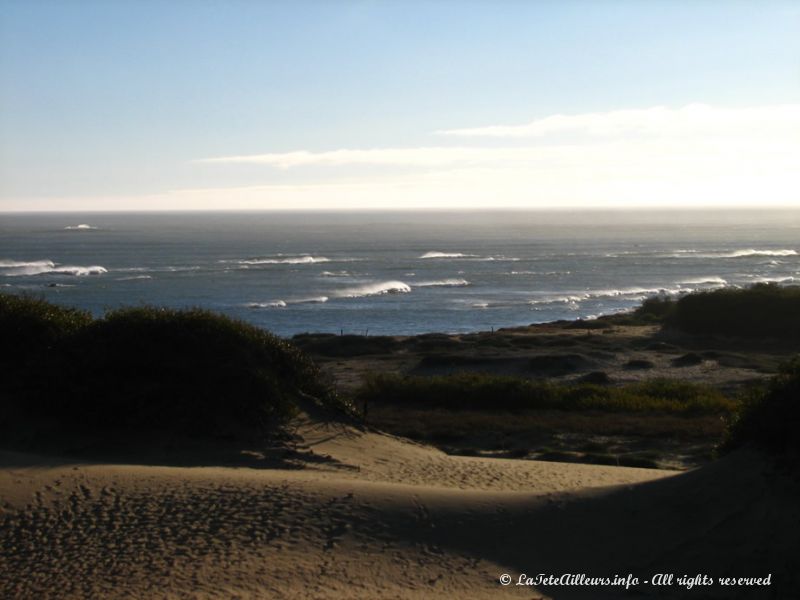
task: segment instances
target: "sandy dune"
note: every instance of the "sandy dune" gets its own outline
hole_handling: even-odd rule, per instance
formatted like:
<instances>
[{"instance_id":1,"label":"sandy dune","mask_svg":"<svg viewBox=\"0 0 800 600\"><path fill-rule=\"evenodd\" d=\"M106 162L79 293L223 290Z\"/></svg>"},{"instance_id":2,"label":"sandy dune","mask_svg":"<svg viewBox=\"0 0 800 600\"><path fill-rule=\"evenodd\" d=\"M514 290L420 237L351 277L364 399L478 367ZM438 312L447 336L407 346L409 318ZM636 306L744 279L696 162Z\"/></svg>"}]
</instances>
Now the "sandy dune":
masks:
<instances>
[{"instance_id":1,"label":"sandy dune","mask_svg":"<svg viewBox=\"0 0 800 600\"><path fill-rule=\"evenodd\" d=\"M301 424L299 453L309 460L282 468L187 467L68 463L30 455L3 453L0 471L0 598L31 598L565 598L684 597L685 589L640 586L636 590L500 586L499 574L576 573L605 576L630 572L643 575L666 572L745 576L773 574L773 587L766 590L711 588L693 591L694 598L787 597L770 595L797 583L797 535L785 523L800 522L795 485L771 475L758 456L743 454L682 475L643 469L448 456L436 450L377 433L362 433L341 425Z\"/></svg>"}]
</instances>

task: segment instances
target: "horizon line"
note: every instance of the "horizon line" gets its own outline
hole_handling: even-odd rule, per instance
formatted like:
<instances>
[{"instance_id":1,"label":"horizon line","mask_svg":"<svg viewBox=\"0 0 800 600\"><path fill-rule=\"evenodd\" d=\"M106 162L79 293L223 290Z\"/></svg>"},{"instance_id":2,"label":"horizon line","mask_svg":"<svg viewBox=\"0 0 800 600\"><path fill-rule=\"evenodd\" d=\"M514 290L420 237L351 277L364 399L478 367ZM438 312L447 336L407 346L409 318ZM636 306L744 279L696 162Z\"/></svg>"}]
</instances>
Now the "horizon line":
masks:
<instances>
[{"instance_id":1,"label":"horizon line","mask_svg":"<svg viewBox=\"0 0 800 600\"><path fill-rule=\"evenodd\" d=\"M196 208L132 209L126 208L101 210L93 209L0 209L0 214L133 214L200 213L296 213L311 214L372 213L485 213L493 212L516 213L557 212L643 212L746 211L800 211L800 205L795 206L782 204L774 205L723 205L713 204L697 206L668 206L664 205L633 207L626 205L586 206L569 206L565 207L545 206L526 208L516 207L430 208L334 208L329 209L321 208Z\"/></svg>"}]
</instances>

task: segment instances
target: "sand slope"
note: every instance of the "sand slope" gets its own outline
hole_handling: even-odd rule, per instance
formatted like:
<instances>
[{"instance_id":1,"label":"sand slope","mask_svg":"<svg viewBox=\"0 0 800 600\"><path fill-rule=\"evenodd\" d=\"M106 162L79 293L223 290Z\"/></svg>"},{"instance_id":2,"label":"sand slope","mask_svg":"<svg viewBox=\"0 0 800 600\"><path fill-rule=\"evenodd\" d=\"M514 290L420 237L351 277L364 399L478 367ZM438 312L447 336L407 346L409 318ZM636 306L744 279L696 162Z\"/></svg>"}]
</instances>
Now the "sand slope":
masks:
<instances>
[{"instance_id":1,"label":"sand slope","mask_svg":"<svg viewBox=\"0 0 800 600\"><path fill-rule=\"evenodd\" d=\"M310 459L300 468L185 467L62 463L42 457L3 452L0 485L3 512L0 525L0 598L513 598L634 597L659 591L640 587L637 594L570 588L538 589L497 584L500 573L570 572L608 575L633 569L658 572L683 568L692 572L713 569L715 574L753 575L771 569L774 578L787 585L798 545L784 523L799 516L792 486L770 475L758 457L745 454L684 475L640 469L448 456L436 450L377 433L361 433L345 426L302 423L300 448ZM711 595L696 589L693 597L737 597L716 587Z\"/></svg>"}]
</instances>

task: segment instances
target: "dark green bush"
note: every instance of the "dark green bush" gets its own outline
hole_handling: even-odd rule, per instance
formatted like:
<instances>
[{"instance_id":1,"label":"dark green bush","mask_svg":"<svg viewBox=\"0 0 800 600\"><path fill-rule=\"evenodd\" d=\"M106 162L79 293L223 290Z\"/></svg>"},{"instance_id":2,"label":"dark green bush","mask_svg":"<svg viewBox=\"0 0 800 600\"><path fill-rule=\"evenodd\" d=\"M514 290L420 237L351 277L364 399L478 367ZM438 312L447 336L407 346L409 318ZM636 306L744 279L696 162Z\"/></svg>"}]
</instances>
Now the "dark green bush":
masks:
<instances>
[{"instance_id":1,"label":"dark green bush","mask_svg":"<svg viewBox=\"0 0 800 600\"><path fill-rule=\"evenodd\" d=\"M758 284L745 289L720 289L712 291L694 293L681 297L668 319L669 324L690 333L714 334L754 338L778 338L792 340L800 339L800 286L783 287L773 284Z\"/></svg>"},{"instance_id":2,"label":"dark green bush","mask_svg":"<svg viewBox=\"0 0 800 600\"><path fill-rule=\"evenodd\" d=\"M13 372L9 380L17 382L6 403L13 405L4 414L30 422L45 421L64 431L109 430L164 432L206 436L249 437L261 435L281 424L297 410L299 400L313 398L324 406L346 408L312 362L295 346L257 327L203 310L173 310L144 307L111 312L99 320L75 316L53 336L36 338L50 344L35 379ZM21 300L0 305L14 307L16 312L0 311L0 322L14 319L16 314L26 314L17 305L32 302L28 311L34 315L13 330L13 337L3 341L10 345L26 338L28 332L47 330L49 315L73 314L40 301Z\"/></svg>"},{"instance_id":3,"label":"dark green bush","mask_svg":"<svg viewBox=\"0 0 800 600\"><path fill-rule=\"evenodd\" d=\"M660 411L678 413L719 413L733 410L737 404L709 386L659 379L618 387L586 383L572 384L559 384L516 377L468 373L427 377L386 374L372 377L356 392L357 402L376 403L444 408L451 410L526 410L545 409L568 410L639 411Z\"/></svg>"},{"instance_id":4,"label":"dark green bush","mask_svg":"<svg viewBox=\"0 0 800 600\"><path fill-rule=\"evenodd\" d=\"M676 303L671 297L661 295L647 298L642 302L641 306L634 311L635 316L644 321L659 322L671 316L675 309Z\"/></svg>"},{"instance_id":5,"label":"dark green bush","mask_svg":"<svg viewBox=\"0 0 800 600\"><path fill-rule=\"evenodd\" d=\"M90 323L92 319L89 313L77 309L61 307L32 296L0 293L0 361L7 376L16 370L25 369L47 360L46 355L60 339L71 334Z\"/></svg>"},{"instance_id":6,"label":"dark green bush","mask_svg":"<svg viewBox=\"0 0 800 600\"><path fill-rule=\"evenodd\" d=\"M780 373L763 386L752 390L746 397L740 409L730 423L722 450L729 451L750 444L760 447L781 456L800 457L800 384L800 356L781 368Z\"/></svg>"}]
</instances>

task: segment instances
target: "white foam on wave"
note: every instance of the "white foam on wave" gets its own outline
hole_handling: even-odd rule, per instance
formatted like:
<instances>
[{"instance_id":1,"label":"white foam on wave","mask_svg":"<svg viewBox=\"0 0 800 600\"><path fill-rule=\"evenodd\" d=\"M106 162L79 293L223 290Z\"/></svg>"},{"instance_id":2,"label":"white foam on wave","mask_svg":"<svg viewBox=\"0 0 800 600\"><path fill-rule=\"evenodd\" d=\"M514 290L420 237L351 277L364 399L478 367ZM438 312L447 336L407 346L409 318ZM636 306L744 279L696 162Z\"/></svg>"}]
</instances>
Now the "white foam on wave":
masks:
<instances>
[{"instance_id":1,"label":"white foam on wave","mask_svg":"<svg viewBox=\"0 0 800 600\"><path fill-rule=\"evenodd\" d=\"M636 297L633 299L642 299L647 296L660 294L663 295L672 295L680 293L685 290L679 287L671 288L653 288L631 287L632 288L613 289L597 290L588 292L588 298L630 297Z\"/></svg>"},{"instance_id":2,"label":"white foam on wave","mask_svg":"<svg viewBox=\"0 0 800 600\"><path fill-rule=\"evenodd\" d=\"M319 296L315 297L312 297L289 300L277 300L265 302L254 302L247 304L247 307L255 309L270 308L285 308L291 305L297 304L318 303L323 303L327 302L329 298L326 296Z\"/></svg>"},{"instance_id":3,"label":"white foam on wave","mask_svg":"<svg viewBox=\"0 0 800 600\"><path fill-rule=\"evenodd\" d=\"M425 253L418 258L423 259L432 259L473 258L477 258L477 255L460 253L456 252L450 252L430 251Z\"/></svg>"},{"instance_id":4,"label":"white foam on wave","mask_svg":"<svg viewBox=\"0 0 800 600\"><path fill-rule=\"evenodd\" d=\"M581 294L579 295L566 295L542 298L531 300L527 303L531 305L556 304L573 304L588 299L588 294Z\"/></svg>"},{"instance_id":5,"label":"white foam on wave","mask_svg":"<svg viewBox=\"0 0 800 600\"><path fill-rule=\"evenodd\" d=\"M568 304L566 305L574 306L587 300L610 298L620 298L628 301L641 300L654 295L676 295L690 291L690 289L678 286L671 288L652 288L636 287L616 289L608 289L592 290L584 292L567 292L561 295L547 296L528 301L528 305Z\"/></svg>"},{"instance_id":6,"label":"white foam on wave","mask_svg":"<svg viewBox=\"0 0 800 600\"><path fill-rule=\"evenodd\" d=\"M287 305L285 301L281 300L259 303L254 302L247 304L248 308L256 309L269 308L285 308Z\"/></svg>"},{"instance_id":7,"label":"white foam on wave","mask_svg":"<svg viewBox=\"0 0 800 600\"><path fill-rule=\"evenodd\" d=\"M7 276L32 276L46 274L81 276L93 275L106 273L107 269L98 265L87 266L67 265L62 265L49 260L26 261L0 260L0 275Z\"/></svg>"},{"instance_id":8,"label":"white foam on wave","mask_svg":"<svg viewBox=\"0 0 800 600\"><path fill-rule=\"evenodd\" d=\"M572 272L568 271L537 271L525 270L519 271L514 270L503 273L504 275L517 276L531 275L546 276L551 276L568 275Z\"/></svg>"},{"instance_id":9,"label":"white foam on wave","mask_svg":"<svg viewBox=\"0 0 800 600\"><path fill-rule=\"evenodd\" d=\"M293 265L323 263L332 262L328 257L318 257L307 255L299 256L273 258L263 258L247 259L232 261L234 263L242 265L259 265L282 264L295 264ZM223 262L231 262L231 261L220 261Z\"/></svg>"},{"instance_id":10,"label":"white foam on wave","mask_svg":"<svg viewBox=\"0 0 800 600\"><path fill-rule=\"evenodd\" d=\"M707 284L724 286L728 284L727 280L724 279L718 276L706 276L685 280L680 282L680 284L685 285L709 285Z\"/></svg>"},{"instance_id":11,"label":"white foam on wave","mask_svg":"<svg viewBox=\"0 0 800 600\"><path fill-rule=\"evenodd\" d=\"M79 224L77 225L64 227L65 230L96 230L99 228L88 224Z\"/></svg>"},{"instance_id":12,"label":"white foam on wave","mask_svg":"<svg viewBox=\"0 0 800 600\"><path fill-rule=\"evenodd\" d=\"M114 268L113 272L126 273L172 273L192 271L200 271L203 267L196 265L181 265L177 266L167 265L165 266L143 267L134 267Z\"/></svg>"},{"instance_id":13,"label":"white foam on wave","mask_svg":"<svg viewBox=\"0 0 800 600\"><path fill-rule=\"evenodd\" d=\"M794 276L774 277L767 277L759 276L754 278L755 283L774 283L778 284L785 283L789 283L793 282L797 280Z\"/></svg>"},{"instance_id":14,"label":"white foam on wave","mask_svg":"<svg viewBox=\"0 0 800 600\"><path fill-rule=\"evenodd\" d=\"M478 262L492 262L496 261L503 262L517 262L521 260L520 258L503 256L497 256L481 257L474 259Z\"/></svg>"},{"instance_id":15,"label":"white foam on wave","mask_svg":"<svg viewBox=\"0 0 800 600\"><path fill-rule=\"evenodd\" d=\"M289 304L296 304L317 303L325 303L330 299L326 296L318 296L314 297L304 298L288 301Z\"/></svg>"},{"instance_id":16,"label":"white foam on wave","mask_svg":"<svg viewBox=\"0 0 800 600\"><path fill-rule=\"evenodd\" d=\"M469 281L459 278L454 278L450 279L446 279L433 281L417 282L413 284L413 287L463 287L471 285Z\"/></svg>"},{"instance_id":17,"label":"white foam on wave","mask_svg":"<svg viewBox=\"0 0 800 600\"><path fill-rule=\"evenodd\" d=\"M684 258L688 257L695 258L712 258L727 259L738 258L761 257L783 257L798 256L798 252L793 249L755 249L752 248L730 251L702 252L697 250L678 250L668 256L674 258Z\"/></svg>"},{"instance_id":18,"label":"white foam on wave","mask_svg":"<svg viewBox=\"0 0 800 600\"><path fill-rule=\"evenodd\" d=\"M482 256L474 254L470 254L455 252L428 251L419 257L421 259L450 259L465 260L479 262L506 261L515 262L520 260L520 258L503 256Z\"/></svg>"},{"instance_id":19,"label":"white foam on wave","mask_svg":"<svg viewBox=\"0 0 800 600\"><path fill-rule=\"evenodd\" d=\"M49 260L27 261L0 260L0 269L11 268L55 268L55 263Z\"/></svg>"},{"instance_id":20,"label":"white foam on wave","mask_svg":"<svg viewBox=\"0 0 800 600\"><path fill-rule=\"evenodd\" d=\"M341 298L356 298L380 295L411 292L411 287L403 281L386 281L384 282L375 282L338 291L336 295Z\"/></svg>"},{"instance_id":21,"label":"white foam on wave","mask_svg":"<svg viewBox=\"0 0 800 600\"><path fill-rule=\"evenodd\" d=\"M152 276L148 275L137 275L135 276L130 276L117 278L114 280L119 281L124 281L143 280L147 280L152 279Z\"/></svg>"},{"instance_id":22,"label":"white foam on wave","mask_svg":"<svg viewBox=\"0 0 800 600\"><path fill-rule=\"evenodd\" d=\"M351 277L352 275L350 272L342 270L343 271L323 271L319 276L326 277L332 277L336 278L341 277Z\"/></svg>"},{"instance_id":23,"label":"white foam on wave","mask_svg":"<svg viewBox=\"0 0 800 600\"><path fill-rule=\"evenodd\" d=\"M780 257L797 256L798 254L796 250L790 249L768 250L760 249L745 249L719 254L715 257L724 258L741 258L758 256L771 257Z\"/></svg>"},{"instance_id":24,"label":"white foam on wave","mask_svg":"<svg viewBox=\"0 0 800 600\"><path fill-rule=\"evenodd\" d=\"M80 276L97 275L107 273L107 269L99 265L87 266L71 266L65 265L63 266L57 266L49 273L67 275Z\"/></svg>"}]
</instances>

